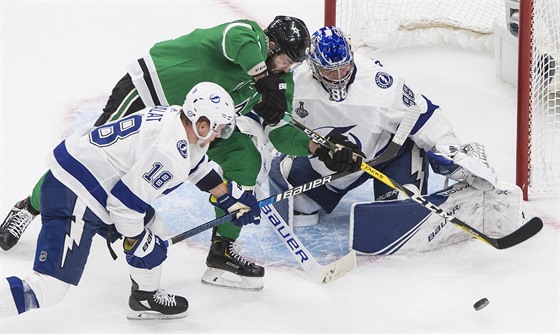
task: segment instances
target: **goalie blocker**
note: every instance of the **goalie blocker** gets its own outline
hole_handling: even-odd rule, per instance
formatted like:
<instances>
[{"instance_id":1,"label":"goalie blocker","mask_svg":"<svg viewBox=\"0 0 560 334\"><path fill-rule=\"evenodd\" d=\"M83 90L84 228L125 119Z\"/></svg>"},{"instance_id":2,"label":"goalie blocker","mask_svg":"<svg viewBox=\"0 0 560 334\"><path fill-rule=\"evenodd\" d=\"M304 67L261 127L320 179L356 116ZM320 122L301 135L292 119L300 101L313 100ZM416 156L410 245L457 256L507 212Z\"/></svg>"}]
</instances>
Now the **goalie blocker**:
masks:
<instances>
[{"instance_id":1,"label":"goalie blocker","mask_svg":"<svg viewBox=\"0 0 560 334\"><path fill-rule=\"evenodd\" d=\"M407 254L430 251L471 239L471 235L449 224L440 216L432 213L412 200L411 199L364 203L356 203L352 205L350 217L350 249L356 250L358 253L376 255ZM515 230L525 222L522 210L522 193L520 188L511 184L499 182L496 189L489 191L478 190L464 183L458 183L426 197L428 201L437 205L461 220L469 221L473 227L490 236L497 237L506 235Z\"/></svg>"}]
</instances>

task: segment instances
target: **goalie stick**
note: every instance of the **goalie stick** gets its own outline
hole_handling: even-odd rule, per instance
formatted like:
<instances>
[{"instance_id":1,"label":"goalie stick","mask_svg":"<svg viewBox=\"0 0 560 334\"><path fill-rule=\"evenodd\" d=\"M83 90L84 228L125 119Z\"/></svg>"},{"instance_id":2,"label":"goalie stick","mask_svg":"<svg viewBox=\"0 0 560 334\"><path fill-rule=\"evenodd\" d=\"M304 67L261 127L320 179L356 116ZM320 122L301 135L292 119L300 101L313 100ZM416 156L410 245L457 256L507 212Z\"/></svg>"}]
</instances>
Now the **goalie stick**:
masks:
<instances>
[{"instance_id":1,"label":"goalie stick","mask_svg":"<svg viewBox=\"0 0 560 334\"><path fill-rule=\"evenodd\" d=\"M401 185L373 167L366 162L362 162L360 168L374 178L394 189L399 191L414 201L436 214L456 225L480 240L492 246L497 249L505 249L516 245L530 238L539 232L543 226L543 222L538 216L531 219L519 228L508 235L498 238L493 238L479 231L451 214L446 212L438 206L430 202L421 196L414 193ZM337 149L336 145L299 122L292 118L288 123L301 130L314 140L332 150Z\"/></svg>"}]
</instances>

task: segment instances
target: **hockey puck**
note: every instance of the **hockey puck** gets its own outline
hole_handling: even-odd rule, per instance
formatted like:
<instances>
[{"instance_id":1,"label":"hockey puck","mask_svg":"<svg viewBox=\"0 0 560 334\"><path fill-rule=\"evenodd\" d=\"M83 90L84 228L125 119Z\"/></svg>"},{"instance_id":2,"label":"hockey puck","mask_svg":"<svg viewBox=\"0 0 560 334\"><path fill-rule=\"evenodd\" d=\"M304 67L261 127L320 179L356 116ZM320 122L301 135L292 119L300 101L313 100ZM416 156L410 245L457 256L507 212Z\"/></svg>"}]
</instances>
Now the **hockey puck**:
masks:
<instances>
[{"instance_id":1,"label":"hockey puck","mask_svg":"<svg viewBox=\"0 0 560 334\"><path fill-rule=\"evenodd\" d=\"M478 311L484 308L489 304L489 300L486 298L482 298L473 305L474 309L477 311Z\"/></svg>"}]
</instances>

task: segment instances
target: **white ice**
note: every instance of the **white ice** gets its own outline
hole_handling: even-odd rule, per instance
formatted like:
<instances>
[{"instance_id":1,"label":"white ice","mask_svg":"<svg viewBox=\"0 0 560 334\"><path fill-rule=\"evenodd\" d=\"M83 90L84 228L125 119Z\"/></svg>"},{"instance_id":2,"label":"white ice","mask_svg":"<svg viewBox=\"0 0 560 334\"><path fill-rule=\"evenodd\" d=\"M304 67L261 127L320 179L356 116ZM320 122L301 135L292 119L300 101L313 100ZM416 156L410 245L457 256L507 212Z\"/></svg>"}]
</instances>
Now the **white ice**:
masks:
<instances>
[{"instance_id":1,"label":"white ice","mask_svg":"<svg viewBox=\"0 0 560 334\"><path fill-rule=\"evenodd\" d=\"M475 239L433 252L407 256L359 257L357 268L342 278L327 285L313 284L276 239L269 237L271 229L265 224L248 228L243 232L244 250L251 259L266 265L265 288L258 294L203 286L200 281L208 248L208 232L170 248L161 286L171 292L186 296L190 302L189 314L185 319L168 321L130 321L125 318L130 285L124 260L111 261L103 239L96 240L80 285L71 289L63 302L56 307L37 310L16 317L0 320L0 333L180 332L184 333L219 332L318 332L467 333L558 333L560 329L560 281L559 202L557 197L533 197L526 205L526 212L543 217L545 228L530 240L513 248L499 251ZM238 18L254 19L264 26L278 14L292 15L305 19L311 32L322 26L322 0L244 1L2 1L1 6L1 181L0 216L4 217L16 201L28 195L40 175L46 171L44 156L78 123L93 120L128 63L142 56L155 42L180 36L197 27L207 27ZM486 144L490 161L503 181L514 182L516 89L495 77L493 54L443 47L421 47L404 50L378 53L385 65L398 70L412 85L445 109L463 142L478 141ZM185 220L194 226L212 218L211 209L204 196L194 194L188 197L171 197L158 205L169 216L170 234L184 231ZM37 218L11 252L0 252L0 277L16 275L23 277L31 271L36 237L41 224ZM471 305L485 296L491 301L488 307L476 313ZM318 253L318 260L323 263L333 259ZM302 239L309 240L319 236L308 235L302 230Z\"/></svg>"}]
</instances>

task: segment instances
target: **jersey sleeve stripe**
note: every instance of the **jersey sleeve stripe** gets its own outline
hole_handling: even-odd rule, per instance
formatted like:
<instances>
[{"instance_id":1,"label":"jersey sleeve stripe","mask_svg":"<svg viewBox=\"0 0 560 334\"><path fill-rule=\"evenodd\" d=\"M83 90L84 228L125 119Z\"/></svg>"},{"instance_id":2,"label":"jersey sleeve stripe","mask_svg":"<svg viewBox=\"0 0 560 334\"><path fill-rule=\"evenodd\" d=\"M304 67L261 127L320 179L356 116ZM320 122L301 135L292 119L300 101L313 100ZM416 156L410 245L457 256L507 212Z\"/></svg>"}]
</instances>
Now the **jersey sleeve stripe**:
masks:
<instances>
[{"instance_id":1,"label":"jersey sleeve stripe","mask_svg":"<svg viewBox=\"0 0 560 334\"><path fill-rule=\"evenodd\" d=\"M111 190L111 194L116 198L128 208L141 214L145 213L148 207L148 204L140 198L120 179L114 186Z\"/></svg>"},{"instance_id":2,"label":"jersey sleeve stripe","mask_svg":"<svg viewBox=\"0 0 560 334\"><path fill-rule=\"evenodd\" d=\"M426 100L427 104L427 111L419 116L419 117L416 123L412 129L410 133L412 135L416 134L417 131L424 126L424 125L433 114L435 110L439 108L439 106L434 104L427 98L423 95L421 96Z\"/></svg>"}]
</instances>

